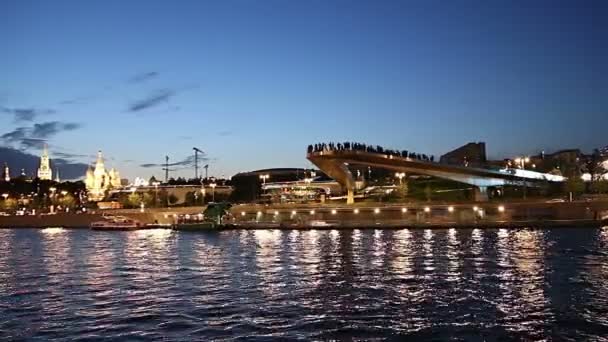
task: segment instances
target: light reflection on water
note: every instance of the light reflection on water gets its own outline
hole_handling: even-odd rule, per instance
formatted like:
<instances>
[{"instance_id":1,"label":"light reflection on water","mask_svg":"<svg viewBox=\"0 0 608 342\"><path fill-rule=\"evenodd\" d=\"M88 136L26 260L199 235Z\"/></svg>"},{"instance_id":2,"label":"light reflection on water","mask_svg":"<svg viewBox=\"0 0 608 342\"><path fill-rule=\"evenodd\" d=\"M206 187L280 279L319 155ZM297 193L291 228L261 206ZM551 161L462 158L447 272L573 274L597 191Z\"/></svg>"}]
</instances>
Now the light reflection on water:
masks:
<instances>
[{"instance_id":1,"label":"light reflection on water","mask_svg":"<svg viewBox=\"0 0 608 342\"><path fill-rule=\"evenodd\" d=\"M260 337L323 339L411 338L420 340L435 339L510 339L599 340L608 333L608 228L595 229L513 230L456 229L394 230L365 229L349 230L266 230L195 233L154 230L112 233L52 228L39 230L0 230L0 329L9 340L25 338L68 340L103 336L112 339L178 340L189 339L205 340Z\"/></svg>"}]
</instances>

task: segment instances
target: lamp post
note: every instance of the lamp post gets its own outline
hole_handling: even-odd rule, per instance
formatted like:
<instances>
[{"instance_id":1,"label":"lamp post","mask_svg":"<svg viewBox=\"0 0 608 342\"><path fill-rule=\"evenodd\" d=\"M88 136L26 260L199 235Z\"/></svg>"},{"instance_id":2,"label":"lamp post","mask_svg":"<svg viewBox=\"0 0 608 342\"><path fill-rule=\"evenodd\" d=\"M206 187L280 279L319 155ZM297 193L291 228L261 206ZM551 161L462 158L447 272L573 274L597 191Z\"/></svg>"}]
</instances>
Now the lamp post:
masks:
<instances>
[{"instance_id":1,"label":"lamp post","mask_svg":"<svg viewBox=\"0 0 608 342\"><path fill-rule=\"evenodd\" d=\"M525 170L525 164L529 163L530 162L530 158L528 157L519 157L515 159L515 163L520 169ZM524 181L523 194L523 198L526 199L527 195L527 184L525 180Z\"/></svg>"},{"instance_id":2,"label":"lamp post","mask_svg":"<svg viewBox=\"0 0 608 342\"><path fill-rule=\"evenodd\" d=\"M7 193L3 193L2 196L4 199L5 201L9 196L9 194Z\"/></svg>"},{"instance_id":3,"label":"lamp post","mask_svg":"<svg viewBox=\"0 0 608 342\"><path fill-rule=\"evenodd\" d=\"M402 180L405 176L405 173L403 172L397 172L396 174L395 172L395 177L399 179L400 183L401 186L403 184Z\"/></svg>"},{"instance_id":4,"label":"lamp post","mask_svg":"<svg viewBox=\"0 0 608 342\"><path fill-rule=\"evenodd\" d=\"M263 181L264 194L266 192L265 185L266 181L269 177L269 174L263 174L258 177Z\"/></svg>"},{"instance_id":5,"label":"lamp post","mask_svg":"<svg viewBox=\"0 0 608 342\"><path fill-rule=\"evenodd\" d=\"M214 198L215 188L217 184L215 183L210 183L209 185L212 189L212 202L215 202Z\"/></svg>"},{"instance_id":6,"label":"lamp post","mask_svg":"<svg viewBox=\"0 0 608 342\"><path fill-rule=\"evenodd\" d=\"M154 185L155 189L155 195L154 202L154 206L157 206L158 194L158 187L160 184L160 182L156 181L152 183Z\"/></svg>"}]
</instances>

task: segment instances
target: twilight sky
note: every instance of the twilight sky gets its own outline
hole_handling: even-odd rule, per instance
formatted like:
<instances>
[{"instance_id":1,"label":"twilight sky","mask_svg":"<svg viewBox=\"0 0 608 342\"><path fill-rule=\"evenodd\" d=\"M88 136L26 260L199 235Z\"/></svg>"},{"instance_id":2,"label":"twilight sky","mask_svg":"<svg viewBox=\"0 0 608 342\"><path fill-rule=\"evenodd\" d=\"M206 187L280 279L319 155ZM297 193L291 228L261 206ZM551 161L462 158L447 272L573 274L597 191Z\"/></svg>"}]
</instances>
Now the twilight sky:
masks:
<instances>
[{"instance_id":1,"label":"twilight sky","mask_svg":"<svg viewBox=\"0 0 608 342\"><path fill-rule=\"evenodd\" d=\"M175 163L186 159L195 145L208 153L211 174L218 176L267 167L310 167L304 156L308 143L350 140L438 155L470 141L486 141L490 158L578 147L586 151L608 144L608 1L593 1L155 1L45 1L5 0L0 5L0 144L37 154L41 141L48 141L52 156L88 163L99 148L126 177L162 175L161 167L140 165L162 163L167 153ZM189 167L174 174L190 177L194 174Z\"/></svg>"}]
</instances>

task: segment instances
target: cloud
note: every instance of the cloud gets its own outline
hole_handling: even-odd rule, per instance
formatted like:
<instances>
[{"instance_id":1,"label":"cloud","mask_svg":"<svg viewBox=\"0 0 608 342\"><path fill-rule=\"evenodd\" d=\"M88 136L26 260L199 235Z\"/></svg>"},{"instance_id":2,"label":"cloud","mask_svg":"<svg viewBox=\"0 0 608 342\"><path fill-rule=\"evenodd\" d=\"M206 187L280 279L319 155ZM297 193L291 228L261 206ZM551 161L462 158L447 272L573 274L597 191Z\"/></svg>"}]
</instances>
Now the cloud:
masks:
<instances>
[{"instance_id":1,"label":"cloud","mask_svg":"<svg viewBox=\"0 0 608 342\"><path fill-rule=\"evenodd\" d=\"M33 128L31 132L31 136L35 138L47 138L54 135L62 131L69 131L74 130L82 126L76 123L63 123L56 121L48 122L38 124L34 124Z\"/></svg>"},{"instance_id":2,"label":"cloud","mask_svg":"<svg viewBox=\"0 0 608 342\"><path fill-rule=\"evenodd\" d=\"M7 133L3 134L0 138L1 139L8 143L16 142L19 141L24 138L28 135L28 128L23 127L19 127L12 131Z\"/></svg>"},{"instance_id":3,"label":"cloud","mask_svg":"<svg viewBox=\"0 0 608 342\"><path fill-rule=\"evenodd\" d=\"M150 80L159 76L158 72L153 71L151 72L147 72L138 74L130 78L128 82L131 83L141 83Z\"/></svg>"},{"instance_id":4,"label":"cloud","mask_svg":"<svg viewBox=\"0 0 608 342\"><path fill-rule=\"evenodd\" d=\"M154 93L143 99L134 102L128 107L128 111L135 112L151 108L169 100L173 96L175 95L175 91L168 89L162 89Z\"/></svg>"},{"instance_id":5,"label":"cloud","mask_svg":"<svg viewBox=\"0 0 608 342\"><path fill-rule=\"evenodd\" d=\"M56 151L52 153L54 156L65 159L84 158L94 158L97 157L93 155L79 154L72 153L66 152L58 152Z\"/></svg>"},{"instance_id":6,"label":"cloud","mask_svg":"<svg viewBox=\"0 0 608 342\"><path fill-rule=\"evenodd\" d=\"M171 163L168 164L169 167L180 166L189 167L194 165L194 161L195 159L193 155L185 158L184 159L177 162ZM164 163L144 163L146 164L141 164L140 167L145 168L161 167L165 167L167 165ZM208 158L199 155L198 159L200 163L201 162L204 162L209 160Z\"/></svg>"},{"instance_id":7,"label":"cloud","mask_svg":"<svg viewBox=\"0 0 608 342\"><path fill-rule=\"evenodd\" d=\"M17 174L17 170L24 169L30 174L33 171L37 169L39 165L40 157L13 148L0 146L0 156L2 156L2 161L7 163L10 168L13 175ZM54 172L59 168L60 177L63 179L77 179L83 177L87 169L88 165L83 163L71 162L67 160L58 158L58 159L52 158L56 155L51 152L51 166Z\"/></svg>"},{"instance_id":8,"label":"cloud","mask_svg":"<svg viewBox=\"0 0 608 342\"><path fill-rule=\"evenodd\" d=\"M5 144L12 145L18 144L23 149L37 148L37 149L41 148L47 139L63 131L69 131L77 129L82 125L75 123L64 123L56 121L52 121L33 125L32 127L19 127L7 133L2 134L0 138Z\"/></svg>"},{"instance_id":9,"label":"cloud","mask_svg":"<svg viewBox=\"0 0 608 342\"><path fill-rule=\"evenodd\" d=\"M56 113L56 111L52 109L46 109L24 108L14 108L0 107L0 111L4 113L14 115L14 122L21 122L32 121L36 118L41 115L52 114Z\"/></svg>"},{"instance_id":10,"label":"cloud","mask_svg":"<svg viewBox=\"0 0 608 342\"><path fill-rule=\"evenodd\" d=\"M42 149L46 143L46 140L42 139L32 138L25 138L20 140L21 147L24 149L32 149L30 148L38 149Z\"/></svg>"}]
</instances>

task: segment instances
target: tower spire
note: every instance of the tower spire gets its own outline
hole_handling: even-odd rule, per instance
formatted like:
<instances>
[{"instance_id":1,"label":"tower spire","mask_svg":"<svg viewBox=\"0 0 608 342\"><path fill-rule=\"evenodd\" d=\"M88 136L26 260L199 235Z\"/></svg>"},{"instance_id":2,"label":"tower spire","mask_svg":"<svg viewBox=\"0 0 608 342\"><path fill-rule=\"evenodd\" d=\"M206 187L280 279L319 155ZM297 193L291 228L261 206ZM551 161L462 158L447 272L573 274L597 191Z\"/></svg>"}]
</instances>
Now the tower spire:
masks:
<instances>
[{"instance_id":1,"label":"tower spire","mask_svg":"<svg viewBox=\"0 0 608 342\"><path fill-rule=\"evenodd\" d=\"M48 147L46 143L45 143L43 147L43 151L42 154L40 158L40 167L39 167L37 175L40 180L52 180L52 170L50 167L49 157L48 152Z\"/></svg>"}]
</instances>

